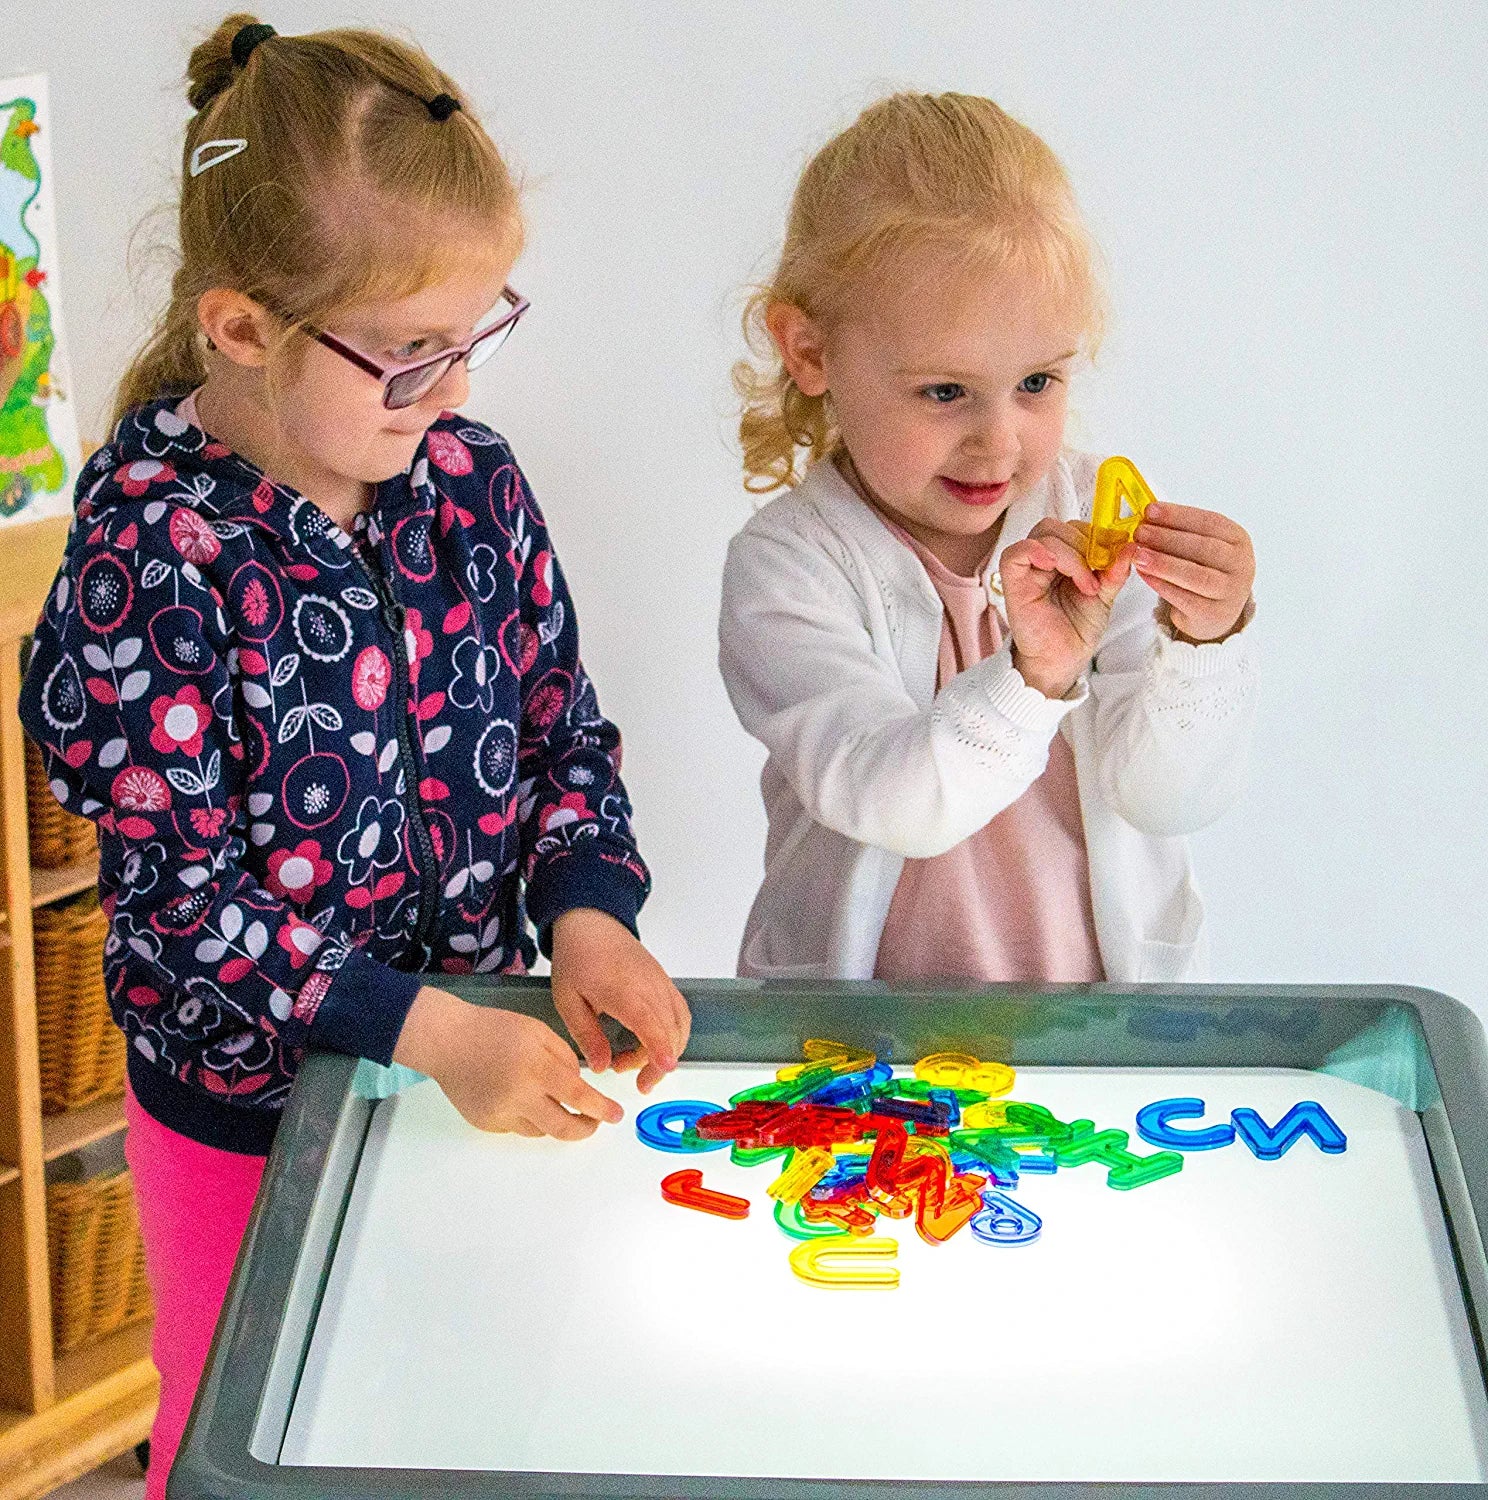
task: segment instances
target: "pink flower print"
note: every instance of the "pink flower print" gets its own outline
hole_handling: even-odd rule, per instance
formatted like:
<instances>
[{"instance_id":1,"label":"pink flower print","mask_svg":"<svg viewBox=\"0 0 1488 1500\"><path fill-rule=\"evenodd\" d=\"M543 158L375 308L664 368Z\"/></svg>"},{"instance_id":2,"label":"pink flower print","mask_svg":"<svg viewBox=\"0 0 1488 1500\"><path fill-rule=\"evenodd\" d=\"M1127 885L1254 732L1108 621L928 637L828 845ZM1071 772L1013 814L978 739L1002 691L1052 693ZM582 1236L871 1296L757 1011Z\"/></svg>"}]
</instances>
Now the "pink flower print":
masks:
<instances>
[{"instance_id":1,"label":"pink flower print","mask_svg":"<svg viewBox=\"0 0 1488 1500\"><path fill-rule=\"evenodd\" d=\"M582 793L571 792L563 795L558 804L547 811L543 820L543 832L550 832L563 825L591 818L593 814Z\"/></svg>"},{"instance_id":2,"label":"pink flower print","mask_svg":"<svg viewBox=\"0 0 1488 1500\"><path fill-rule=\"evenodd\" d=\"M121 770L112 782L111 797L116 808L131 813L155 813L168 809L171 803L171 792L163 776L149 766L135 765Z\"/></svg>"},{"instance_id":3,"label":"pink flower print","mask_svg":"<svg viewBox=\"0 0 1488 1500\"><path fill-rule=\"evenodd\" d=\"M304 966L317 951L324 940L316 928L291 916L279 929L276 940L289 956L292 969L298 969Z\"/></svg>"},{"instance_id":4,"label":"pink flower print","mask_svg":"<svg viewBox=\"0 0 1488 1500\"><path fill-rule=\"evenodd\" d=\"M176 472L170 464L154 459L140 459L118 468L114 476L125 494L131 497L137 497L146 493L151 484L168 483L176 478Z\"/></svg>"},{"instance_id":5,"label":"pink flower print","mask_svg":"<svg viewBox=\"0 0 1488 1500\"><path fill-rule=\"evenodd\" d=\"M408 658L411 683L417 684L420 663L433 652L433 635L431 630L424 628L420 609L408 608L405 613L405 647Z\"/></svg>"},{"instance_id":6,"label":"pink flower print","mask_svg":"<svg viewBox=\"0 0 1488 1500\"><path fill-rule=\"evenodd\" d=\"M447 474L458 476L470 474L474 468L472 456L467 446L458 438L446 431L430 430L426 437L428 457L433 465Z\"/></svg>"},{"instance_id":7,"label":"pink flower print","mask_svg":"<svg viewBox=\"0 0 1488 1500\"><path fill-rule=\"evenodd\" d=\"M173 512L169 524L169 535L177 551L188 561L198 564L211 563L221 552L221 543L208 522L195 511L183 508Z\"/></svg>"},{"instance_id":8,"label":"pink flower print","mask_svg":"<svg viewBox=\"0 0 1488 1500\"><path fill-rule=\"evenodd\" d=\"M255 627L262 626L269 617L270 609L270 600L266 589L260 579L252 578L243 590L241 607L245 618Z\"/></svg>"},{"instance_id":9,"label":"pink flower print","mask_svg":"<svg viewBox=\"0 0 1488 1500\"><path fill-rule=\"evenodd\" d=\"M358 706L369 711L379 708L386 699L392 673L389 659L379 647L372 645L362 649L353 664L351 685L353 697Z\"/></svg>"},{"instance_id":10,"label":"pink flower print","mask_svg":"<svg viewBox=\"0 0 1488 1500\"><path fill-rule=\"evenodd\" d=\"M545 736L564 710L572 683L570 675L560 669L554 669L543 676L532 690L524 706L524 713L528 726L535 734Z\"/></svg>"},{"instance_id":11,"label":"pink flower print","mask_svg":"<svg viewBox=\"0 0 1488 1500\"><path fill-rule=\"evenodd\" d=\"M211 711L195 685L186 685L173 696L161 695L152 700L150 711L154 725L150 737L151 746L160 753L180 752L192 758L201 754L204 732L210 721Z\"/></svg>"},{"instance_id":12,"label":"pink flower print","mask_svg":"<svg viewBox=\"0 0 1488 1500\"><path fill-rule=\"evenodd\" d=\"M294 1003L292 1014L295 1019L307 1025L312 1021L330 985L332 975L324 972L317 972L310 975L301 986Z\"/></svg>"},{"instance_id":13,"label":"pink flower print","mask_svg":"<svg viewBox=\"0 0 1488 1500\"><path fill-rule=\"evenodd\" d=\"M226 822L228 810L224 807L205 808L193 807L190 813L190 823L197 835L203 839L214 838L220 834Z\"/></svg>"},{"instance_id":14,"label":"pink flower print","mask_svg":"<svg viewBox=\"0 0 1488 1500\"><path fill-rule=\"evenodd\" d=\"M317 889L329 881L333 873L332 863L323 857L320 844L314 839L304 839L293 849L279 849L271 853L268 859L266 884L271 893L280 898L303 904L312 900Z\"/></svg>"},{"instance_id":15,"label":"pink flower print","mask_svg":"<svg viewBox=\"0 0 1488 1500\"><path fill-rule=\"evenodd\" d=\"M533 578L532 595L534 602L540 607L545 607L552 603L553 556L550 551L544 550L539 552L533 563Z\"/></svg>"}]
</instances>

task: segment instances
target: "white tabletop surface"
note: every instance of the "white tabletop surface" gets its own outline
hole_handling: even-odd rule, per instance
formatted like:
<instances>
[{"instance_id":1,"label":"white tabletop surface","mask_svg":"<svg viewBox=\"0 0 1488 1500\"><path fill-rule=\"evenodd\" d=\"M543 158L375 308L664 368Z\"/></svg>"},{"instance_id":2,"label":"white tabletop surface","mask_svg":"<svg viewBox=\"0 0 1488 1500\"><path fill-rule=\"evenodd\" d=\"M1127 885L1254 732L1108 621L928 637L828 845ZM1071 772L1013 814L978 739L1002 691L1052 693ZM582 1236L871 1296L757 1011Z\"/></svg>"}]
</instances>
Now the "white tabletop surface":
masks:
<instances>
[{"instance_id":1,"label":"white tabletop surface","mask_svg":"<svg viewBox=\"0 0 1488 1500\"><path fill-rule=\"evenodd\" d=\"M1258 1161L1242 1144L1190 1155L1179 1175L1125 1193L1107 1188L1099 1165L1027 1177L1013 1194L1044 1218L1043 1234L1027 1247L985 1246L966 1231L939 1249L921 1243L909 1223L881 1222L899 1242L900 1287L891 1291L823 1291L795 1278L765 1190L779 1166L733 1167L726 1151L686 1157L649 1150L633 1134L637 1109L667 1097L716 1101L771 1075L765 1067L685 1065L646 1100L617 1084L628 1119L578 1146L482 1134L464 1124L432 1082L378 1104L280 1458L286 1464L856 1478L1087 1480L1473 1481L1488 1476L1488 1413L1419 1119L1389 1097L1335 1077L1282 1070L1027 1069L1010 1096L1133 1133L1135 1110L1154 1099L1193 1094L1209 1103L1208 1124L1247 1104L1273 1122L1300 1098L1320 1100L1348 1135L1348 1151L1331 1157L1303 1139L1277 1162ZM705 1184L749 1197L751 1217L731 1222L665 1204L659 1179L679 1167L701 1167Z\"/></svg>"}]
</instances>

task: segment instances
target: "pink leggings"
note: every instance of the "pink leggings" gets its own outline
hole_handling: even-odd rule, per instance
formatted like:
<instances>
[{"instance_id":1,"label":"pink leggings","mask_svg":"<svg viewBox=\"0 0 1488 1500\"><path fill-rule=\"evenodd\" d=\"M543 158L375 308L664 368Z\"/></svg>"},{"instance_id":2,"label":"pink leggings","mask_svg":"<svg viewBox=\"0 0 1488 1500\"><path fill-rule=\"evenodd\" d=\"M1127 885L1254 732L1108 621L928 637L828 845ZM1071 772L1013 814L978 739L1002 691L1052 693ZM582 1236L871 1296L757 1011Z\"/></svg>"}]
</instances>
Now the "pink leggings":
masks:
<instances>
[{"instance_id":1,"label":"pink leggings","mask_svg":"<svg viewBox=\"0 0 1488 1500\"><path fill-rule=\"evenodd\" d=\"M143 1110L130 1091L125 1096L125 1156L132 1174L149 1279L156 1306L151 1355L161 1377L160 1403L151 1433L151 1460L145 1488L145 1500L163 1500L167 1476L176 1456L266 1160L205 1146L164 1126Z\"/></svg>"}]
</instances>

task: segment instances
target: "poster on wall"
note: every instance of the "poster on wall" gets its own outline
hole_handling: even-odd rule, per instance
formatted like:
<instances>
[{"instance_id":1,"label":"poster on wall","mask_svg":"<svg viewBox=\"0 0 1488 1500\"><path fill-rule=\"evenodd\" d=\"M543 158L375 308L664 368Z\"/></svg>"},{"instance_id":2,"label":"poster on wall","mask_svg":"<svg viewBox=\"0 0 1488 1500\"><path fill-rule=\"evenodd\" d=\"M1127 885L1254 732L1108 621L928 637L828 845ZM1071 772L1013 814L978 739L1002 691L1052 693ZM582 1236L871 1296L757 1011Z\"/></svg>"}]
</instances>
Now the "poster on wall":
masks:
<instances>
[{"instance_id":1,"label":"poster on wall","mask_svg":"<svg viewBox=\"0 0 1488 1500\"><path fill-rule=\"evenodd\" d=\"M45 75L0 79L0 525L71 512L71 489L80 467L80 447L61 322L57 245L48 132L51 120Z\"/></svg>"}]
</instances>

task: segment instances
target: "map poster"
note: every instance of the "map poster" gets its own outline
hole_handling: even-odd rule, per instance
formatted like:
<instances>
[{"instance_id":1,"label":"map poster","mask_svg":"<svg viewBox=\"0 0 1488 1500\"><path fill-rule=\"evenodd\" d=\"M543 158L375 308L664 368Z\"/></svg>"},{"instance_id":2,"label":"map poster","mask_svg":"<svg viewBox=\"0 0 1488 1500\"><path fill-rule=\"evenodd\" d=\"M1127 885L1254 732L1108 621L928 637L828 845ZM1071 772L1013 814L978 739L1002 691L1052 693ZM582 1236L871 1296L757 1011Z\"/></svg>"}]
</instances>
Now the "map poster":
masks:
<instances>
[{"instance_id":1,"label":"map poster","mask_svg":"<svg viewBox=\"0 0 1488 1500\"><path fill-rule=\"evenodd\" d=\"M71 490L80 467L80 445L61 322L58 259L48 132L51 120L45 76L35 75L0 81L0 524L71 512Z\"/></svg>"}]
</instances>

